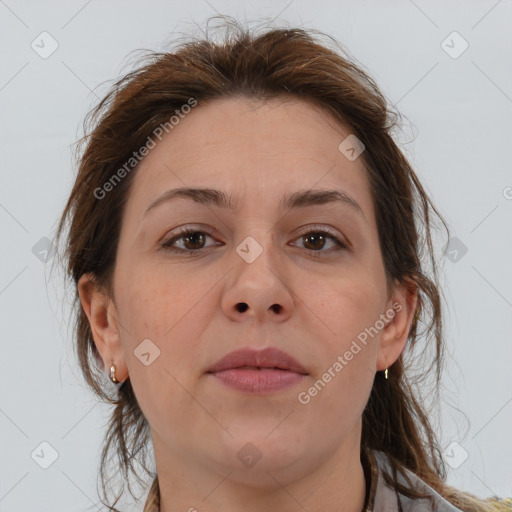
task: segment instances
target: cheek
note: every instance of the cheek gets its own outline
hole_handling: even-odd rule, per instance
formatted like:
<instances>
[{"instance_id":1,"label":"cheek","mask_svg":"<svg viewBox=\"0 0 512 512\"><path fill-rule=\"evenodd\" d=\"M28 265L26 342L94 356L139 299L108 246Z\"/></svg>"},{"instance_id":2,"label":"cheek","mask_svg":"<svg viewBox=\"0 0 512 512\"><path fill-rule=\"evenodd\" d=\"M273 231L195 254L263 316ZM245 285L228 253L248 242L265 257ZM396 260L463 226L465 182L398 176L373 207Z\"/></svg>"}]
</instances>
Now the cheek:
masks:
<instances>
[{"instance_id":1,"label":"cheek","mask_svg":"<svg viewBox=\"0 0 512 512\"><path fill-rule=\"evenodd\" d=\"M318 415L323 415L326 420L349 428L364 410L374 381L378 344L381 333L379 320L386 297L386 286L384 276L377 263L373 268L362 264L351 267L351 272L345 272L328 280L317 281L309 288L308 301L314 305L311 309L319 313L326 326L320 365L308 393L311 398L311 402Z\"/></svg>"},{"instance_id":2,"label":"cheek","mask_svg":"<svg viewBox=\"0 0 512 512\"><path fill-rule=\"evenodd\" d=\"M346 274L336 277L334 273L329 278L312 280L301 284L299 289L308 291L300 293L300 298L311 312L313 316L321 320L320 324L324 326L325 338L331 339L337 349L343 348L345 344L353 339L366 328L374 325L380 314L385 297L385 286L367 272L347 272Z\"/></svg>"},{"instance_id":3,"label":"cheek","mask_svg":"<svg viewBox=\"0 0 512 512\"><path fill-rule=\"evenodd\" d=\"M169 423L175 411L191 411L195 404L191 396L196 393L192 385L203 369L198 363L204 356L200 346L201 334L211 318L208 307L201 299L206 292L199 293L197 285L191 285L190 280L180 280L169 272L164 276L156 271L144 276L140 273L134 273L130 284L119 288L119 313L122 324L122 343L131 383L142 411L152 426Z\"/></svg>"},{"instance_id":4,"label":"cheek","mask_svg":"<svg viewBox=\"0 0 512 512\"><path fill-rule=\"evenodd\" d=\"M132 277L127 284L121 287L119 301L121 305L121 311L127 323L131 324L138 334L151 335L162 341L176 329L182 321L190 320L190 314L199 319L205 308L205 296L212 285L208 280L208 276L199 277L197 273L192 273L181 268L156 264L154 265L142 265L130 272L125 272Z\"/></svg>"},{"instance_id":5,"label":"cheek","mask_svg":"<svg viewBox=\"0 0 512 512\"><path fill-rule=\"evenodd\" d=\"M315 410L314 415L323 418L325 422L342 426L340 434L350 428L363 411L373 385L380 332L372 330L379 319L381 301L373 285L358 281L356 285L348 280L339 282L337 286L332 284L317 289L323 294L323 299L316 298L317 307L324 312L322 316L328 329L323 329L324 335L319 338L315 350L319 358L308 389L303 390L306 394L302 397L304 401L311 400L311 411ZM312 300L315 295L311 293Z\"/></svg>"},{"instance_id":6,"label":"cheek","mask_svg":"<svg viewBox=\"0 0 512 512\"><path fill-rule=\"evenodd\" d=\"M144 343L147 349L144 353L151 353L146 359L155 359L155 367L164 366L173 374L186 370L190 371L195 360L200 335L211 316L211 312L208 308L207 301L203 300L208 286L201 287L191 279L178 276L168 271L164 273L154 269L150 272L132 272L133 278L119 289L119 319L122 326L122 340L130 374L136 379L144 369L139 357Z\"/></svg>"},{"instance_id":7,"label":"cheek","mask_svg":"<svg viewBox=\"0 0 512 512\"><path fill-rule=\"evenodd\" d=\"M362 412L369 396L374 379L378 346L381 330L374 327L379 320L386 293L384 281L378 279L368 270L362 269L333 278L312 282L310 287L300 287L309 291L304 301L320 319L318 333L322 332L315 347L318 359L310 390L304 390L307 394L303 400L311 399L317 415L324 416L325 420L343 424L348 428Z\"/></svg>"}]
</instances>

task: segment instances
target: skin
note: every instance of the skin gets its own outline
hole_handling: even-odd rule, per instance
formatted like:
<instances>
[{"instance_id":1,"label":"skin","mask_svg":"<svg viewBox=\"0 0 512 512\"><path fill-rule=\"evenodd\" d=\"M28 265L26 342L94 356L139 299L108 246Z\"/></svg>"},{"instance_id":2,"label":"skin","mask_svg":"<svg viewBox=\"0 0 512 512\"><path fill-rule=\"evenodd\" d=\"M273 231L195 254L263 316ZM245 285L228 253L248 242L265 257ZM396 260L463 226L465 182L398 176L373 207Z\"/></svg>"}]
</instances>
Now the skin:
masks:
<instances>
[{"instance_id":1,"label":"skin","mask_svg":"<svg viewBox=\"0 0 512 512\"><path fill-rule=\"evenodd\" d=\"M277 99L266 101L232 97L197 106L145 157L135 175L123 218L115 270L113 297L94 287L88 274L79 279L79 294L93 332L94 341L108 370L114 360L119 382L129 378L150 427L160 485L162 511L250 511L361 511L365 497L365 480L360 458L361 418L376 372L392 365L404 349L417 301L416 290L399 284L388 290L379 242L373 202L362 157L350 162L337 147L352 131L323 111L303 101ZM230 389L204 371L226 354L241 347L276 346L294 356L309 372L300 384L262 397ZM395 304L402 308L306 406L297 401L298 394L313 385L362 332ZM143 217L144 209L167 189L187 186L216 188L240 198L235 212L181 198L158 206ZM286 211L279 209L280 196L301 189L335 189L344 191L360 204L364 216L339 202ZM198 251L191 256L168 252L159 245L175 236L177 227L190 225L208 235L203 242L179 240L173 245ZM329 226L340 240L352 249L335 251L335 244L327 237L324 246L303 236L303 232ZM147 367L133 354L138 345L148 337L160 349L160 355ZM264 249L260 256L248 264L235 250L250 235ZM251 468L242 464L236 454L250 441L262 456ZM246 311L235 308L239 302L247 305Z\"/></svg>"}]
</instances>

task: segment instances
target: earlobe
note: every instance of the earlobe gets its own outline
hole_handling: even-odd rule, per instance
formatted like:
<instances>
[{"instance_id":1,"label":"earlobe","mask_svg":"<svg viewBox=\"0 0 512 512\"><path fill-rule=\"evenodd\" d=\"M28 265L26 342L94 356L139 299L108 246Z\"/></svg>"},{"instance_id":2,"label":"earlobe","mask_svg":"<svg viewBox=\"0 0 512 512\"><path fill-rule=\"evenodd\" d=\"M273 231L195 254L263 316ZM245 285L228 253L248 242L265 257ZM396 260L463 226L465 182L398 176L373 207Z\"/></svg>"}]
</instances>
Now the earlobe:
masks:
<instances>
[{"instance_id":1,"label":"earlobe","mask_svg":"<svg viewBox=\"0 0 512 512\"><path fill-rule=\"evenodd\" d=\"M94 342L103 362L105 373L109 373L113 362L115 364L117 381L123 381L127 376L127 371L121 344L119 328L117 318L117 312L113 300L102 290L96 285L93 274L83 274L78 282L78 291L83 309L89 321L92 335Z\"/></svg>"},{"instance_id":2,"label":"earlobe","mask_svg":"<svg viewBox=\"0 0 512 512\"><path fill-rule=\"evenodd\" d=\"M411 279L405 282L396 284L392 295L387 305L386 314L387 318L390 318L382 332L380 343L376 371L384 370L389 367L398 359L406 344L414 316L416 312L418 299L417 292L417 285Z\"/></svg>"}]
</instances>

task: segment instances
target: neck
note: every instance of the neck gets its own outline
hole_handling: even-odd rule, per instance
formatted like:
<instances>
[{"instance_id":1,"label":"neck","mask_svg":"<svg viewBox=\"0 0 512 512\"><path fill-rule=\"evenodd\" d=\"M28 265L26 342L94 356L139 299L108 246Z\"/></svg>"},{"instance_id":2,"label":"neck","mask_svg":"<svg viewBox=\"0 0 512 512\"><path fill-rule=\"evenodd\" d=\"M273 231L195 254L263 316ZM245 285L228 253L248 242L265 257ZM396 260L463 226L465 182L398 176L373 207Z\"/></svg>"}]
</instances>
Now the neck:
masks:
<instances>
[{"instance_id":1,"label":"neck","mask_svg":"<svg viewBox=\"0 0 512 512\"><path fill-rule=\"evenodd\" d=\"M160 512L237 512L241 510L248 512L261 512L261 510L279 510L283 512L297 512L306 510L312 512L329 510L335 512L361 512L365 503L366 491L365 477L360 454L360 423L345 441L330 454L305 466L302 457L295 467L277 468L273 470L259 469L257 464L251 468L250 478L241 474L239 469L234 467L210 467L193 459L186 454L166 451L164 444L154 435L153 440L160 492Z\"/></svg>"}]
</instances>

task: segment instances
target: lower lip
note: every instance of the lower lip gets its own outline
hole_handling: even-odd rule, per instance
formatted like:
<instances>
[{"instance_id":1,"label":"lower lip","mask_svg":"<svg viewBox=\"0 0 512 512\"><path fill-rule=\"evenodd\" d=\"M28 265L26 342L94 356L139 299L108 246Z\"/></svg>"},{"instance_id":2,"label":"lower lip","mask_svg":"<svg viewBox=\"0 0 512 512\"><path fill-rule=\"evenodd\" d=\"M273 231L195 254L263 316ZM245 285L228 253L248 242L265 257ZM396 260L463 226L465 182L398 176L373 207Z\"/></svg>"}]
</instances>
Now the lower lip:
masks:
<instances>
[{"instance_id":1,"label":"lower lip","mask_svg":"<svg viewBox=\"0 0 512 512\"><path fill-rule=\"evenodd\" d=\"M214 377L218 379L227 386L242 391L254 393L271 392L281 390L294 385L301 381L305 375L290 371L285 370L265 368L261 369L243 369L237 368L211 373Z\"/></svg>"}]
</instances>

